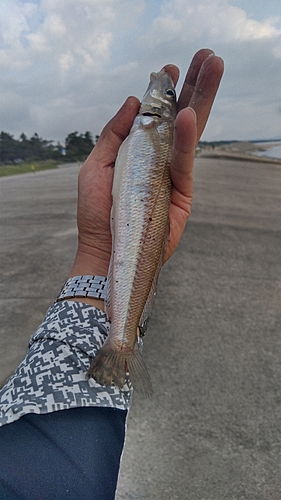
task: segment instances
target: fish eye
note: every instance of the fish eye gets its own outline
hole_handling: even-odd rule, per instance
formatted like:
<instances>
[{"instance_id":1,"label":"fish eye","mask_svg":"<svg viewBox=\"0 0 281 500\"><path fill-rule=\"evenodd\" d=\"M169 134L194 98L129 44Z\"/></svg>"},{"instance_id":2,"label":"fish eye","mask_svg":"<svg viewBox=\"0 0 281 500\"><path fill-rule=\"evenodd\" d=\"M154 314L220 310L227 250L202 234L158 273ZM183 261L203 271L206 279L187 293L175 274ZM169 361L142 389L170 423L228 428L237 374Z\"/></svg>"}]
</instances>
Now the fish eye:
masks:
<instances>
[{"instance_id":1,"label":"fish eye","mask_svg":"<svg viewBox=\"0 0 281 500\"><path fill-rule=\"evenodd\" d=\"M175 95L175 91L171 88L166 91L166 95L169 97L174 97Z\"/></svg>"}]
</instances>

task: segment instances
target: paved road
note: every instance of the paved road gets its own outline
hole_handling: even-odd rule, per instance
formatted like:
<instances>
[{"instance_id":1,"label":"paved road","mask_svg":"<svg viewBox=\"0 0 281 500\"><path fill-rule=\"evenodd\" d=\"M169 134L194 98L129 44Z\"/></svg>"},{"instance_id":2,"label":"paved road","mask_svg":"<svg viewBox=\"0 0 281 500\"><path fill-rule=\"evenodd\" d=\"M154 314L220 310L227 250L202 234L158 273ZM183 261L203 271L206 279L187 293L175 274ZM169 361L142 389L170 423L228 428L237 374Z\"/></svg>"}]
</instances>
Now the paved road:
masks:
<instances>
[{"instance_id":1,"label":"paved road","mask_svg":"<svg viewBox=\"0 0 281 500\"><path fill-rule=\"evenodd\" d=\"M161 274L157 301L145 343L144 355L154 387L153 399L147 400L135 394L129 419L127 439L119 481L117 500L279 500L281 488L281 194L281 168L273 165L226 160L199 159L195 167L195 196L193 211L180 246ZM0 180L2 221L1 236L1 272L3 276L1 298L1 358L0 377L2 381L11 373L24 354L28 339L39 323L66 276L75 253L76 241L75 218L77 166L8 178Z\"/></svg>"}]
</instances>

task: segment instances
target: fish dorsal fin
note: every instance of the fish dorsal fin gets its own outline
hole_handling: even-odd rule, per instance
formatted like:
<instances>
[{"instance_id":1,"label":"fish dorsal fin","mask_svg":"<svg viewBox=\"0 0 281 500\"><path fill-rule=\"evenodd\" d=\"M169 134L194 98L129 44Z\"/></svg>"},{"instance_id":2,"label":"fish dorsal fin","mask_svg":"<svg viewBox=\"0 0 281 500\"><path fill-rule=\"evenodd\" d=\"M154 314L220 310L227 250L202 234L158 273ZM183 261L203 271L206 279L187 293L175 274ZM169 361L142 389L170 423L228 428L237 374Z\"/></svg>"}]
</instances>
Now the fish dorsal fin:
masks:
<instances>
[{"instance_id":1,"label":"fish dorsal fin","mask_svg":"<svg viewBox=\"0 0 281 500\"><path fill-rule=\"evenodd\" d=\"M150 84L152 83L158 79L165 73L166 73L165 69L164 68L158 72L152 72L150 75Z\"/></svg>"},{"instance_id":2,"label":"fish dorsal fin","mask_svg":"<svg viewBox=\"0 0 281 500\"><path fill-rule=\"evenodd\" d=\"M158 76L158 73L154 72L153 71L150 75L150 83L155 82L153 81L157 80Z\"/></svg>"}]
</instances>

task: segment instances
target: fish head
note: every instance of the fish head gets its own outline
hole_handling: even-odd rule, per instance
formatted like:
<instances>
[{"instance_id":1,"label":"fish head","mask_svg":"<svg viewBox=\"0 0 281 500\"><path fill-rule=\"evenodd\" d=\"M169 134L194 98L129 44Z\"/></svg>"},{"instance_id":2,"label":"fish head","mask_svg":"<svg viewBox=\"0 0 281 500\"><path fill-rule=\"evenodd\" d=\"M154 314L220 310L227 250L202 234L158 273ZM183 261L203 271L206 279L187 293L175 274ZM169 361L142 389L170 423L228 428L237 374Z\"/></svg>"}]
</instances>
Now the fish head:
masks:
<instances>
[{"instance_id":1,"label":"fish head","mask_svg":"<svg viewBox=\"0 0 281 500\"><path fill-rule=\"evenodd\" d=\"M172 79L169 73L168 73L163 69L157 73L151 73L150 78L150 82L147 90L143 97L140 108L139 114L174 120L177 109L175 87Z\"/></svg>"}]
</instances>

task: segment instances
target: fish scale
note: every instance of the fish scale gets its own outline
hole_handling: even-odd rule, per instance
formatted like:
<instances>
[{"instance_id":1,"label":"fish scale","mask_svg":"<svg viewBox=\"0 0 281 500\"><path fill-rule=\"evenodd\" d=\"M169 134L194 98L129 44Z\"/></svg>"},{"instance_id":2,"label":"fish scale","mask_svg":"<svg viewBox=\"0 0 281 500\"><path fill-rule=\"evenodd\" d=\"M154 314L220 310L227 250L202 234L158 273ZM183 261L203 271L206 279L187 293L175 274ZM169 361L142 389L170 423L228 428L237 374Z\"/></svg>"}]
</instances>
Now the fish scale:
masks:
<instances>
[{"instance_id":1,"label":"fish scale","mask_svg":"<svg viewBox=\"0 0 281 500\"><path fill-rule=\"evenodd\" d=\"M170 165L173 140L174 120L176 112L176 100L173 83L169 74L163 71L152 74L150 83L130 132L121 146L116 160L112 192L113 202L111 214L112 249L109 271L105 307L111 323L107 339L92 363L88 372L101 385L116 384L122 390L128 371L133 387L147 395L152 394L152 386L138 347L138 327L150 315L155 294L157 281L161 267L167 242L171 186L170 175Z\"/></svg>"}]
</instances>

